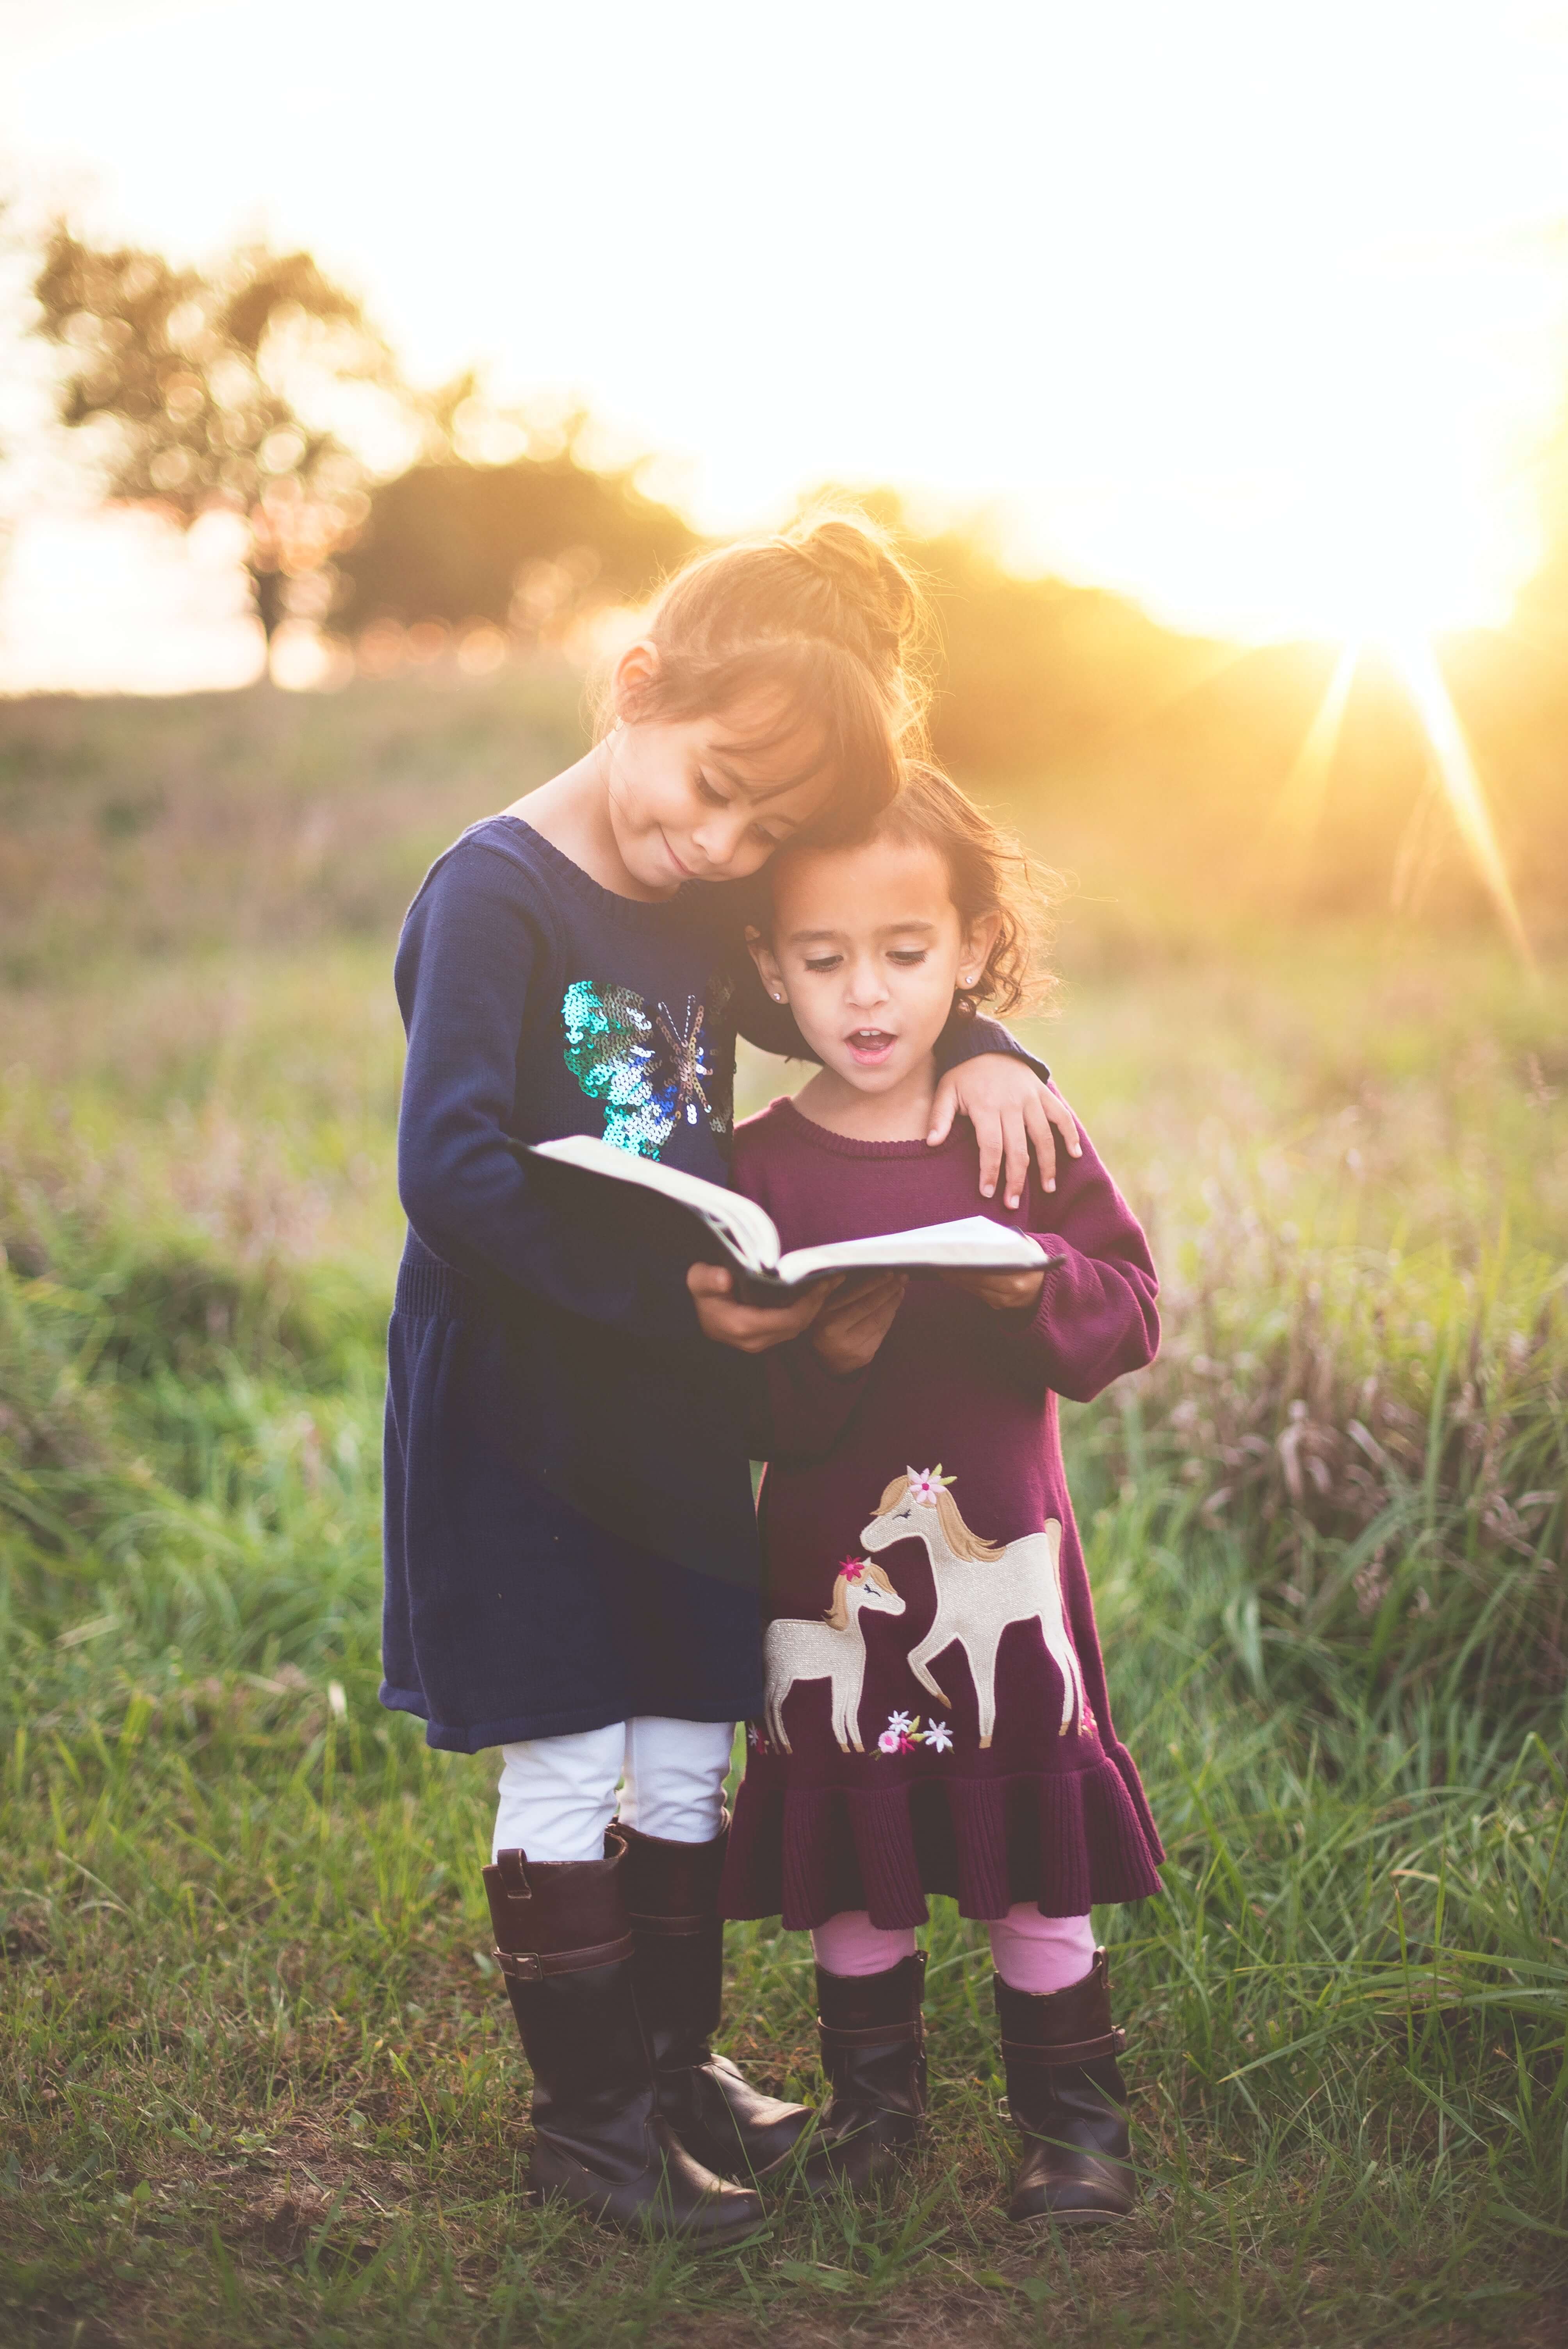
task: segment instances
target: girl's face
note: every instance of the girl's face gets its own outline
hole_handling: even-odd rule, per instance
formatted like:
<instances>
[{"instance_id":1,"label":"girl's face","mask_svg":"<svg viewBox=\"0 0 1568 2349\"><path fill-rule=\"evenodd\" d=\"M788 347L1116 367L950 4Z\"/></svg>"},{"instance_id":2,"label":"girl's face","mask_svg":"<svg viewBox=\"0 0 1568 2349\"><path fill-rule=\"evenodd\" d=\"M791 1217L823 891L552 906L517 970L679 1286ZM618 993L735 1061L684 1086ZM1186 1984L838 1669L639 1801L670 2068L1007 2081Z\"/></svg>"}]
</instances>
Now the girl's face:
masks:
<instances>
[{"instance_id":1,"label":"girl's face","mask_svg":"<svg viewBox=\"0 0 1568 2349\"><path fill-rule=\"evenodd\" d=\"M820 769L809 725L758 750L756 740L779 731L775 710L742 709L693 718L666 720L627 719L603 743L609 822L616 851L630 880L651 897L669 896L686 881L731 882L752 874L823 806L832 781Z\"/></svg>"},{"instance_id":2,"label":"girl's face","mask_svg":"<svg viewBox=\"0 0 1568 2349\"><path fill-rule=\"evenodd\" d=\"M827 1068L859 1092L890 1093L923 1078L959 988L978 978L997 932L998 917L988 915L965 931L952 897L946 861L929 844L878 841L850 849L803 852L787 859L773 878L772 940L751 947L769 991L789 1002L802 1033Z\"/></svg>"}]
</instances>

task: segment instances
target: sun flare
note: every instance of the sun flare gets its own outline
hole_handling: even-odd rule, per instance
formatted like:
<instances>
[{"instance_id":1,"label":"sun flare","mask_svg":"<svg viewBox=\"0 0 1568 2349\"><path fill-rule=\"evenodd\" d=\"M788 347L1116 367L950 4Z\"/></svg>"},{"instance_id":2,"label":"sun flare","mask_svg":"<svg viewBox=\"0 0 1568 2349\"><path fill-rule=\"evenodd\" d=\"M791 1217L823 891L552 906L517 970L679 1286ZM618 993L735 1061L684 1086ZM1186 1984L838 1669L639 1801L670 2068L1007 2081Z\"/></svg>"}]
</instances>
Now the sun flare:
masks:
<instances>
[{"instance_id":1,"label":"sun flare","mask_svg":"<svg viewBox=\"0 0 1568 2349\"><path fill-rule=\"evenodd\" d=\"M1503 857L1485 790L1430 636L1409 630L1356 636L1343 645L1271 814L1269 832L1300 864L1309 853L1324 815L1332 768L1352 687L1364 658L1381 658L1398 678L1421 729L1433 781L1452 820L1468 859L1491 905L1510 944L1528 968L1534 959Z\"/></svg>"},{"instance_id":2,"label":"sun flare","mask_svg":"<svg viewBox=\"0 0 1568 2349\"><path fill-rule=\"evenodd\" d=\"M1528 967L1533 959L1497 837L1486 794L1431 640L1412 634L1387 640L1383 647L1397 671L1422 723L1438 781L1470 859L1513 948Z\"/></svg>"}]
</instances>

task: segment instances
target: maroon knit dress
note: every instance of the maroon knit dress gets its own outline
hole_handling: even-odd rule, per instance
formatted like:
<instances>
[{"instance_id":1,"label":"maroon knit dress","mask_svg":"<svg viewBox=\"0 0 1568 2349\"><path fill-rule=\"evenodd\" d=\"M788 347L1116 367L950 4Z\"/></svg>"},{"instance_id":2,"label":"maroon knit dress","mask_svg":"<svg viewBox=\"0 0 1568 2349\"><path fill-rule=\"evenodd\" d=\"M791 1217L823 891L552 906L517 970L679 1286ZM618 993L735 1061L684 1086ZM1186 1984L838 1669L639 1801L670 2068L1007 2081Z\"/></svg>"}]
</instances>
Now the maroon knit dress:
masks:
<instances>
[{"instance_id":1,"label":"maroon knit dress","mask_svg":"<svg viewBox=\"0 0 1568 2349\"><path fill-rule=\"evenodd\" d=\"M954 1895L965 1916L995 1920L1024 1899L1057 1917L1155 1892L1162 1851L1134 1764L1112 1730L1092 1600L1061 1462L1056 1395L1084 1401L1152 1358L1158 1344L1157 1281L1143 1234L1085 1137L1080 1160L1058 1159L1057 1192L981 1210L1037 1234L1053 1257L1037 1309L1000 1313L939 1279L914 1279L873 1363L855 1377L830 1378L806 1338L768 1357L774 1416L773 1454L761 1488L768 1715L752 1725L719 1904L723 1914L809 1928L844 1909L864 1909L881 1929L924 1922L927 1892ZM975 1143L965 1126L943 1144L860 1142L826 1131L782 1098L736 1131L733 1182L769 1209L787 1248L921 1226L976 1213Z\"/></svg>"}]
</instances>

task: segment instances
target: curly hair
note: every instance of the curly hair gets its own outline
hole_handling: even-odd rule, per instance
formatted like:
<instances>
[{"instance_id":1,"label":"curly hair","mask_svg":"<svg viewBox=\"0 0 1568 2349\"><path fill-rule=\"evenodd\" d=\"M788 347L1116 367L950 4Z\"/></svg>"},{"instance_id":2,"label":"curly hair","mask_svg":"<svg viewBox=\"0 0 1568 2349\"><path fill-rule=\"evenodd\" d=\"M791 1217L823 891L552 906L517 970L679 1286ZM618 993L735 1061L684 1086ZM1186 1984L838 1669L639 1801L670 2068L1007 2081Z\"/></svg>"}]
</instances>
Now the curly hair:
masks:
<instances>
[{"instance_id":1,"label":"curly hair","mask_svg":"<svg viewBox=\"0 0 1568 2349\"><path fill-rule=\"evenodd\" d=\"M983 1006L1002 1015L1022 1007L1041 1008L1055 988L1055 979L1040 960L1051 936L1050 906L1061 889L1056 875L1034 865L1017 838L997 826L937 766L921 761L908 768L903 788L870 828L864 838L927 845L936 850L946 863L954 904L965 930L990 915L999 917L998 932L984 968L971 986L959 988L959 1005L972 1016Z\"/></svg>"}]
</instances>

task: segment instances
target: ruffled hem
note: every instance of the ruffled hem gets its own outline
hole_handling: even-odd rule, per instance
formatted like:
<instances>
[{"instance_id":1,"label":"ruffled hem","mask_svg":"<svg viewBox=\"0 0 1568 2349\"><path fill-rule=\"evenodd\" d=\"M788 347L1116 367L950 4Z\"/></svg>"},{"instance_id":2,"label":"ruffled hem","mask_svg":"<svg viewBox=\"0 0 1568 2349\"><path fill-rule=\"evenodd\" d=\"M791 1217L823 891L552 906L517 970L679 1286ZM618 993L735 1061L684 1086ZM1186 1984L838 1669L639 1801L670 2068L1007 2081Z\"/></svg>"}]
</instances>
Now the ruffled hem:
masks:
<instances>
[{"instance_id":1,"label":"ruffled hem","mask_svg":"<svg viewBox=\"0 0 1568 2349\"><path fill-rule=\"evenodd\" d=\"M1161 1889L1157 1864L1165 1857L1135 1768L1125 1748L1113 1744L1101 1760L1081 1772L978 1778L945 1775L859 1789L839 1785L789 1785L752 1768L739 1790L719 1900L720 1914L741 1920L780 1915L785 1930L808 1930L847 1909L864 1909L882 1930L925 1923L929 1892L954 1897L962 1915L982 1920L999 1919L1016 1902L1033 1900L1046 1916L1082 1916L1095 1904L1142 1899Z\"/></svg>"}]
</instances>

